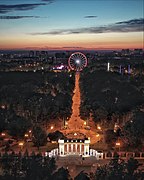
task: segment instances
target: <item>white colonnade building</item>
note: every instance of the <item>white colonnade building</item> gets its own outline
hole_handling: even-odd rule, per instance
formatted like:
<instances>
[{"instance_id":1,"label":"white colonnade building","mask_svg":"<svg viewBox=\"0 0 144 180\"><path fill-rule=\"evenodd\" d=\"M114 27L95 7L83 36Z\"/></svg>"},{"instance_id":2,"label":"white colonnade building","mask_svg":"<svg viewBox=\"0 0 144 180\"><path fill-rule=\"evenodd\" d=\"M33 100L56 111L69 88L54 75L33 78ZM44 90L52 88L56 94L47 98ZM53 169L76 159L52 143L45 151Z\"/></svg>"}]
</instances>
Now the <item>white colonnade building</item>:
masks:
<instances>
[{"instance_id":1,"label":"white colonnade building","mask_svg":"<svg viewBox=\"0 0 144 180\"><path fill-rule=\"evenodd\" d=\"M88 138L84 138L86 139L61 139L58 141L59 145L59 156L74 155L78 155L89 156L90 152L90 148L89 147L90 143L90 139Z\"/></svg>"}]
</instances>

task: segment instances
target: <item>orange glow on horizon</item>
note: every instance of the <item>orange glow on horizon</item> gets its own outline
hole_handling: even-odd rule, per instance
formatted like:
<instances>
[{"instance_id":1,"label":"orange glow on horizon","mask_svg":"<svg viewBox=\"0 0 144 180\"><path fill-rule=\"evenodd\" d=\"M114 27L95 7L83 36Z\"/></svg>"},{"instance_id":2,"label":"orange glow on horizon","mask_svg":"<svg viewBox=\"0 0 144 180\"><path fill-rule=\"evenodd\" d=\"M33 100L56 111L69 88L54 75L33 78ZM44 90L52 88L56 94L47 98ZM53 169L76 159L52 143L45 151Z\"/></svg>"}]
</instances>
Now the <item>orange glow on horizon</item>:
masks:
<instances>
[{"instance_id":1,"label":"orange glow on horizon","mask_svg":"<svg viewBox=\"0 0 144 180\"><path fill-rule=\"evenodd\" d=\"M143 49L143 33L141 32L135 32L131 33L112 33L92 34L85 34L73 35L75 34L69 35L58 35L54 36L50 35L44 36L29 36L27 35L12 37L10 35L6 37L1 37L1 40L0 49L26 49L30 50L31 49L43 49L47 50L56 49L60 50L67 49L73 50L71 49L125 49L127 48L132 49L139 48Z\"/></svg>"}]
</instances>

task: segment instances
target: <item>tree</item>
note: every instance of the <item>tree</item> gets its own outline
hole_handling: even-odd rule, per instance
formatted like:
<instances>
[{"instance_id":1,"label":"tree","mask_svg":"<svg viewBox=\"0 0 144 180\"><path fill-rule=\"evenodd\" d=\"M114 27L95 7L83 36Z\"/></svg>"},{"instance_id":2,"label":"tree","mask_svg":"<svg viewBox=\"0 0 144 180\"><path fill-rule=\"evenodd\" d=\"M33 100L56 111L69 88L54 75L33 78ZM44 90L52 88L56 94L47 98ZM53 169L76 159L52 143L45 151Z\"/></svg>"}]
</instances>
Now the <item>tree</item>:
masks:
<instances>
[{"instance_id":1,"label":"tree","mask_svg":"<svg viewBox=\"0 0 144 180\"><path fill-rule=\"evenodd\" d=\"M64 138L64 137L63 133L59 131L54 131L56 132L49 133L48 136L51 142L52 141L57 141L62 138Z\"/></svg>"},{"instance_id":2,"label":"tree","mask_svg":"<svg viewBox=\"0 0 144 180\"><path fill-rule=\"evenodd\" d=\"M117 139L116 134L113 130L107 130L106 132L105 130L104 139L105 137L105 142L111 147L113 147L114 146Z\"/></svg>"},{"instance_id":3,"label":"tree","mask_svg":"<svg viewBox=\"0 0 144 180\"><path fill-rule=\"evenodd\" d=\"M23 137L26 132L30 127L31 126L30 121L27 120L22 117L18 116L14 116L11 120L10 118L10 121L8 125L9 134L16 137Z\"/></svg>"},{"instance_id":4,"label":"tree","mask_svg":"<svg viewBox=\"0 0 144 180\"><path fill-rule=\"evenodd\" d=\"M57 170L59 171L56 171L53 175L53 179L56 180L69 180L70 178L69 172L68 169L65 169L62 167Z\"/></svg>"},{"instance_id":5,"label":"tree","mask_svg":"<svg viewBox=\"0 0 144 180\"><path fill-rule=\"evenodd\" d=\"M135 172L138 168L140 165L138 161L135 159L131 158L127 161L126 165L129 178L130 177L132 177L133 176Z\"/></svg>"},{"instance_id":6,"label":"tree","mask_svg":"<svg viewBox=\"0 0 144 180\"><path fill-rule=\"evenodd\" d=\"M136 111L132 119L126 123L122 130L122 132L124 136L125 141L125 145L128 147L136 147L136 148L141 146L143 140L144 140L143 136L144 138L144 123L143 119L144 115L144 112Z\"/></svg>"},{"instance_id":7,"label":"tree","mask_svg":"<svg viewBox=\"0 0 144 180\"><path fill-rule=\"evenodd\" d=\"M139 165L137 160L131 159L130 159L126 162L125 162L117 157L116 158L111 160L108 164L101 166L98 167L95 173L94 178L96 180L113 180L115 179L120 180L124 179L127 180L131 180L142 179L143 175L142 174L137 172Z\"/></svg>"},{"instance_id":8,"label":"tree","mask_svg":"<svg viewBox=\"0 0 144 180\"><path fill-rule=\"evenodd\" d=\"M37 126L33 128L33 136L32 140L35 146L39 149L40 146L42 146L46 145L47 141L47 135L45 131L40 127Z\"/></svg>"},{"instance_id":9,"label":"tree","mask_svg":"<svg viewBox=\"0 0 144 180\"><path fill-rule=\"evenodd\" d=\"M89 179L88 174L82 171L73 179L76 180L90 180L90 177Z\"/></svg>"}]
</instances>

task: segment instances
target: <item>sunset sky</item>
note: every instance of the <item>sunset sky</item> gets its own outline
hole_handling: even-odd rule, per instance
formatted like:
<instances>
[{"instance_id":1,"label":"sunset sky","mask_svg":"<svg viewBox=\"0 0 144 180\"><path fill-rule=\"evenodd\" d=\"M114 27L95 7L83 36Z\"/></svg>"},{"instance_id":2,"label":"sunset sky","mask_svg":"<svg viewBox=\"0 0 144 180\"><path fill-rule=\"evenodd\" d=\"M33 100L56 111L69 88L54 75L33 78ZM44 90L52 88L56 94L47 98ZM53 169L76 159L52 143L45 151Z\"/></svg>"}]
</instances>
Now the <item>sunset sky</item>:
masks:
<instances>
[{"instance_id":1,"label":"sunset sky","mask_svg":"<svg viewBox=\"0 0 144 180\"><path fill-rule=\"evenodd\" d=\"M143 7L144 0L0 0L0 49L71 49L107 49L138 48L143 48L143 30L144 26Z\"/></svg>"}]
</instances>

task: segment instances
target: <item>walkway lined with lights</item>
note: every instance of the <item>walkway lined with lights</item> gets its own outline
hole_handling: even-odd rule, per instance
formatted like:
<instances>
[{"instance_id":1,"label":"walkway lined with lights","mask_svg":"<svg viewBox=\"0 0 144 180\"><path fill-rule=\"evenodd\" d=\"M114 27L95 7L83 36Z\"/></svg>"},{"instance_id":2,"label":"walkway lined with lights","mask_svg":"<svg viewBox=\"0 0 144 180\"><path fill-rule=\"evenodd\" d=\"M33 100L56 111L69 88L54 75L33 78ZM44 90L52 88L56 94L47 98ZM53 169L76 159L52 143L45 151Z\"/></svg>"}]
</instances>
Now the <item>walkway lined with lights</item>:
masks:
<instances>
[{"instance_id":1,"label":"walkway lined with lights","mask_svg":"<svg viewBox=\"0 0 144 180\"><path fill-rule=\"evenodd\" d=\"M80 115L80 98L81 100L80 95L79 80L79 75L80 77L79 73L76 73L75 78L75 86L73 98L72 110L72 114L70 120L69 118L68 125L69 129L78 130L84 128L84 122L85 121L81 120Z\"/></svg>"},{"instance_id":2,"label":"walkway lined with lights","mask_svg":"<svg viewBox=\"0 0 144 180\"><path fill-rule=\"evenodd\" d=\"M91 128L90 130L86 130L85 128L87 124L86 125L86 121L81 119L80 116L80 107L81 99L79 83L80 74L78 73L76 73L75 78L75 86L73 98L72 110L72 114L68 122L68 129L62 130L63 133L69 138L75 138L73 139L81 138L82 134L84 139L84 137L90 137L90 141L92 144L95 143L100 140L100 136L97 134L95 125L93 121L92 120L90 124Z\"/></svg>"}]
</instances>

